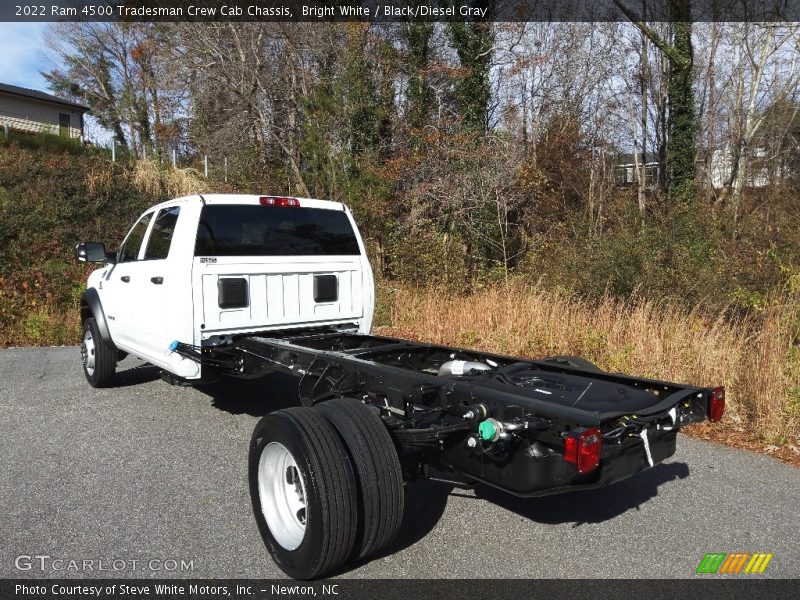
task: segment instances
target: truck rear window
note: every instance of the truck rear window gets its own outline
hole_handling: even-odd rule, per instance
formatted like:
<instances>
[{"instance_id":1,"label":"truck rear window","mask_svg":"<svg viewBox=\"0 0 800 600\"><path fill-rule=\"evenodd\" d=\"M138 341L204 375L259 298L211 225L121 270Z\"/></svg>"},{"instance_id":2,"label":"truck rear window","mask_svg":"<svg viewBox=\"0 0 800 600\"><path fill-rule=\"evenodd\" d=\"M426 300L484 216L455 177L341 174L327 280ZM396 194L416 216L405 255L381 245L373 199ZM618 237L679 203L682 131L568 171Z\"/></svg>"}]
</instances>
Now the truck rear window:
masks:
<instances>
[{"instance_id":1,"label":"truck rear window","mask_svg":"<svg viewBox=\"0 0 800 600\"><path fill-rule=\"evenodd\" d=\"M195 248L195 256L279 256L326 255L359 255L360 251L356 237L346 213L342 211L325 209L248 205L207 205L202 208Z\"/></svg>"}]
</instances>

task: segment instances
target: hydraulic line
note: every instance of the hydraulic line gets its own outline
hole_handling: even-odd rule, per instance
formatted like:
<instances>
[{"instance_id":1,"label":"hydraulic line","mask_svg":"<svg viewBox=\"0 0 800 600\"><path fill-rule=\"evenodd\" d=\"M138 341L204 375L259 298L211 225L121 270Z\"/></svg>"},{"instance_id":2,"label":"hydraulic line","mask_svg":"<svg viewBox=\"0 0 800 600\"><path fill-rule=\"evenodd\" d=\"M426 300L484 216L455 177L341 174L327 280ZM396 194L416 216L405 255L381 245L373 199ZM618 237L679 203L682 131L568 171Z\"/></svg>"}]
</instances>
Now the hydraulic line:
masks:
<instances>
[{"instance_id":1,"label":"hydraulic line","mask_svg":"<svg viewBox=\"0 0 800 600\"><path fill-rule=\"evenodd\" d=\"M451 425L437 426L421 429L395 429L393 433L398 441L402 444L408 446L434 446L441 440L452 434L469 431L475 426L471 423L467 422Z\"/></svg>"},{"instance_id":2,"label":"hydraulic line","mask_svg":"<svg viewBox=\"0 0 800 600\"><path fill-rule=\"evenodd\" d=\"M176 340L171 343L168 349L169 351L194 361L202 365L229 368L235 366L238 356L236 352L215 348L213 357L203 354L203 349L199 347L179 342Z\"/></svg>"}]
</instances>

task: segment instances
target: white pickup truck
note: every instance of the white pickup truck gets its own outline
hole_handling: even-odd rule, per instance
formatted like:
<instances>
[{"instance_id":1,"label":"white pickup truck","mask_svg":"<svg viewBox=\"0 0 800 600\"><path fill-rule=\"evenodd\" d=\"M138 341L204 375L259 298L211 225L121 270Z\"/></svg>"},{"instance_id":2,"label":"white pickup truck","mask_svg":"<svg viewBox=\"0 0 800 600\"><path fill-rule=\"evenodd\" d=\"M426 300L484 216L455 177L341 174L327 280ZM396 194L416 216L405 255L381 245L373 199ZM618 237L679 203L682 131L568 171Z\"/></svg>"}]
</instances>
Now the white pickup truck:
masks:
<instances>
[{"instance_id":1,"label":"white pickup truck","mask_svg":"<svg viewBox=\"0 0 800 600\"><path fill-rule=\"evenodd\" d=\"M87 243L77 247L78 259L109 263L90 275L81 308L84 321L83 361L89 383L99 388L113 382L116 350L130 353L185 380L201 379L201 365L169 349L175 340L199 347L224 344L235 335L279 329L344 325L369 334L374 308L373 275L350 211L341 203L308 199L236 195L196 195L165 202L149 209L136 221L114 257L100 244Z\"/></svg>"},{"instance_id":2,"label":"white pickup truck","mask_svg":"<svg viewBox=\"0 0 800 600\"><path fill-rule=\"evenodd\" d=\"M255 518L269 554L288 575L298 578L320 577L352 558L365 560L390 544L402 521L405 483L439 472L460 485L487 485L524 498L606 486L654 466L675 453L677 432L687 423L721 419L725 404L724 388L691 386L606 372L578 357L553 357L538 361L370 335L375 300L373 277L358 230L348 209L340 203L299 198L243 195L198 195L169 201L149 209L133 226L116 254L110 254L102 243L84 242L75 247L77 260L105 265L91 274L80 305L84 331L80 354L86 379L94 387L113 385L118 357L127 352L163 369L171 382L200 383L225 376L256 380L275 371L298 376L299 407L268 413L255 427L249 450L249 485Z\"/></svg>"}]
</instances>

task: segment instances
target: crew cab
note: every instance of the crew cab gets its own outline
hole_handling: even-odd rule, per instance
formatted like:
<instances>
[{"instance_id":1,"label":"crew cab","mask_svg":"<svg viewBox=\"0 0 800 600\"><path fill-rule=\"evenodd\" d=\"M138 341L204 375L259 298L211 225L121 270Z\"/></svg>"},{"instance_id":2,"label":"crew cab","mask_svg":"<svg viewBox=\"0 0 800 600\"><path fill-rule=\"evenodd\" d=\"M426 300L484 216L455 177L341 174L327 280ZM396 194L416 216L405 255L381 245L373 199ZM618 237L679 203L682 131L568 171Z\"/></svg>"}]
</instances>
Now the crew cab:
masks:
<instances>
[{"instance_id":1,"label":"crew cab","mask_svg":"<svg viewBox=\"0 0 800 600\"><path fill-rule=\"evenodd\" d=\"M96 241L77 244L77 260L103 264L89 278L80 306L84 330L81 352L84 374L93 387L113 386L117 359L127 352L162 369L169 381L199 384L225 376L258 380L275 371L298 377L299 406L270 413L261 419L251 437L248 468L253 513L268 552L284 572L299 579L320 577L351 559L365 559L388 545L401 525L406 484L435 473L461 485L488 485L518 496L532 497L610 485L660 463L675 452L677 432L688 423L723 417L725 389L672 383L606 372L578 357L563 356L531 360L392 338L370 334L375 302L373 277L363 242L350 211L341 203L301 198L247 195L195 195L159 204L140 216L115 254Z\"/></svg>"},{"instance_id":2,"label":"crew cab","mask_svg":"<svg viewBox=\"0 0 800 600\"><path fill-rule=\"evenodd\" d=\"M92 315L102 338L110 338L117 349L136 356L185 380L201 379L201 364L168 350L173 339L196 346L223 344L235 335L279 329L293 329L349 323L365 334L370 330L374 304L372 272L350 212L343 204L318 200L253 196L208 195L181 198L153 206L136 221L117 252L111 256L102 244L85 243L77 248L79 259L105 262L107 266L91 273L81 305L83 320ZM89 377L100 386L111 381L110 369L101 363ZM325 288L326 283L335 281L335 291Z\"/></svg>"}]
</instances>

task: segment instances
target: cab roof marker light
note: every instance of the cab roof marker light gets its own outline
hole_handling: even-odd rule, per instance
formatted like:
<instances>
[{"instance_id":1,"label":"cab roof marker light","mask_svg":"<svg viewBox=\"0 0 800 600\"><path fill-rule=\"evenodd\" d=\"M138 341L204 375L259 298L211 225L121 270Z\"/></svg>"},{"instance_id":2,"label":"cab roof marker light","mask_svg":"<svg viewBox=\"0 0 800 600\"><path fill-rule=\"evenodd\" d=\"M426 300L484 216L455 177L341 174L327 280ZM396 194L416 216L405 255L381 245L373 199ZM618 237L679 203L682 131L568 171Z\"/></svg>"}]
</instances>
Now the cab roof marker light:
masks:
<instances>
[{"instance_id":1,"label":"cab roof marker light","mask_svg":"<svg viewBox=\"0 0 800 600\"><path fill-rule=\"evenodd\" d=\"M259 198L259 204L262 206L270 206L293 207L300 207L300 203L297 198L283 197L263 196Z\"/></svg>"}]
</instances>

